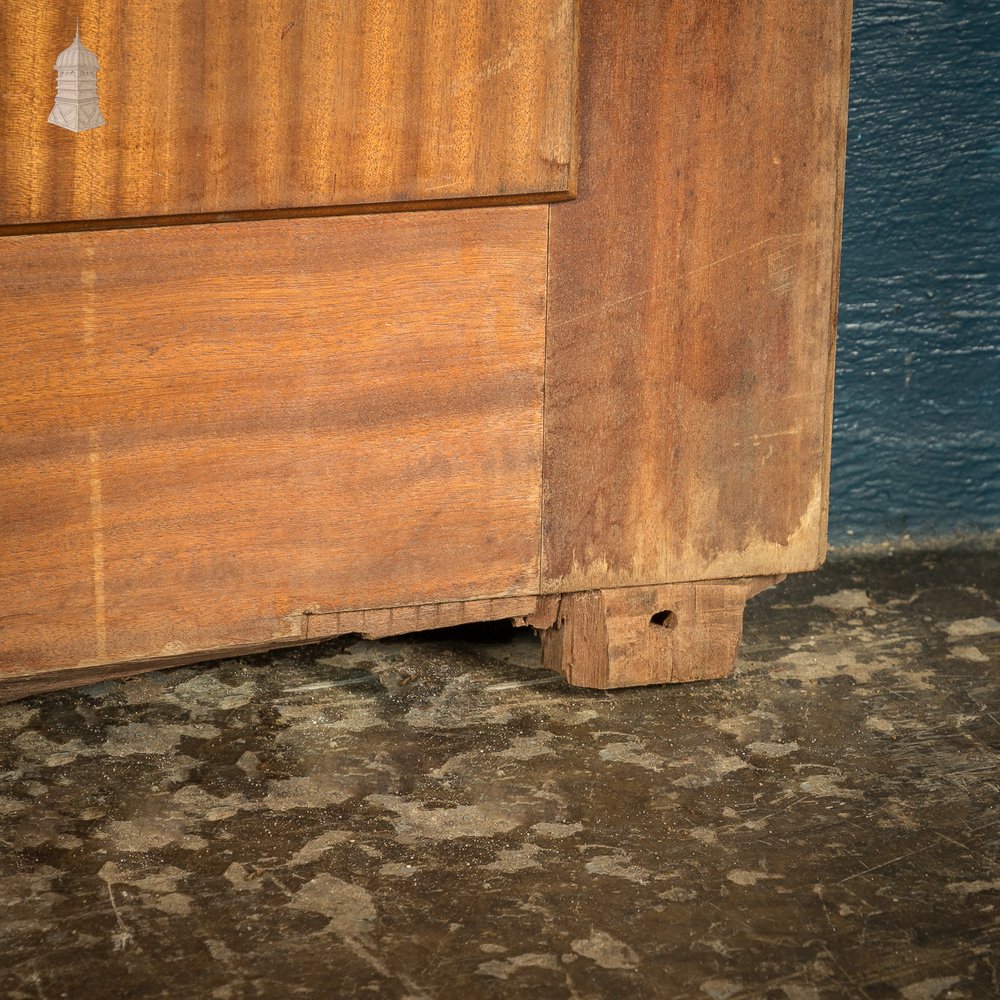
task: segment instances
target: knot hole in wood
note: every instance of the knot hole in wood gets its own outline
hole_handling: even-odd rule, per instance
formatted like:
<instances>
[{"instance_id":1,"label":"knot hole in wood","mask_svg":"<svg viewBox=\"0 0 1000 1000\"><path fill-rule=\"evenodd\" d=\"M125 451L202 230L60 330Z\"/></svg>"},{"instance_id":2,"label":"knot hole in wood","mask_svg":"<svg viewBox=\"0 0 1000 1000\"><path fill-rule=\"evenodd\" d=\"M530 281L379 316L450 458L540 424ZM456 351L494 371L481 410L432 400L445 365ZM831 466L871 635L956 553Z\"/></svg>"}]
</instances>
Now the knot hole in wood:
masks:
<instances>
[{"instance_id":1,"label":"knot hole in wood","mask_svg":"<svg viewBox=\"0 0 1000 1000\"><path fill-rule=\"evenodd\" d=\"M678 622L678 618L675 612L671 610L662 610L652 615L650 619L651 626L661 627L669 630L676 629Z\"/></svg>"}]
</instances>

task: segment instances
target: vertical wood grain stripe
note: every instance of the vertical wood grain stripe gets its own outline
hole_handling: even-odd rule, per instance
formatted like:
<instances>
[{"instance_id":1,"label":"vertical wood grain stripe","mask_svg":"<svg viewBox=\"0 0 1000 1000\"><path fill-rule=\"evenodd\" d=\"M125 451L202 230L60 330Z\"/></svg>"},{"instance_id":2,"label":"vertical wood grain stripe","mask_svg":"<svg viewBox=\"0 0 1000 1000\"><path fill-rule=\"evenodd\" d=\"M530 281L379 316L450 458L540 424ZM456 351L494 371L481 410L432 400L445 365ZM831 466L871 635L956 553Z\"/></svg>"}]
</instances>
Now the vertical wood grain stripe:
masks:
<instances>
[{"instance_id":1,"label":"vertical wood grain stripe","mask_svg":"<svg viewBox=\"0 0 1000 1000\"><path fill-rule=\"evenodd\" d=\"M90 428L89 435L90 444L89 461L90 503L93 561L94 603L94 626L97 655L102 658L107 655L107 642L103 508L101 473L100 440L97 428Z\"/></svg>"},{"instance_id":2,"label":"vertical wood grain stripe","mask_svg":"<svg viewBox=\"0 0 1000 1000\"><path fill-rule=\"evenodd\" d=\"M0 677L279 643L301 636L304 615L533 595L538 587L547 210L533 207L8 237L0 241L0 302L14 301L0 345L0 590L8 600L0 626Z\"/></svg>"}]
</instances>

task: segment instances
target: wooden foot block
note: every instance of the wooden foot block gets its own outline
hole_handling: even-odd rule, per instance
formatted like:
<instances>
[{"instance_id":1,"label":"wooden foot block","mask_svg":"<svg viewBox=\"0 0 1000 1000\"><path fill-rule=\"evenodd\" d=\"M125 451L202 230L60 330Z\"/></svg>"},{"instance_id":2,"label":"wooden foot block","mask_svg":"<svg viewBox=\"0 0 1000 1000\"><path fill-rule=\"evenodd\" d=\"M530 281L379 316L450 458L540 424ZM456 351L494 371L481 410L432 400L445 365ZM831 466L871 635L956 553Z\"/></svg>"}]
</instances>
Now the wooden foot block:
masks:
<instances>
[{"instance_id":1,"label":"wooden foot block","mask_svg":"<svg viewBox=\"0 0 1000 1000\"><path fill-rule=\"evenodd\" d=\"M586 591L542 600L530 623L541 628L544 665L563 674L571 684L601 689L721 678L731 673L742 632L745 602L751 597L782 579L781 575L641 587Z\"/></svg>"}]
</instances>

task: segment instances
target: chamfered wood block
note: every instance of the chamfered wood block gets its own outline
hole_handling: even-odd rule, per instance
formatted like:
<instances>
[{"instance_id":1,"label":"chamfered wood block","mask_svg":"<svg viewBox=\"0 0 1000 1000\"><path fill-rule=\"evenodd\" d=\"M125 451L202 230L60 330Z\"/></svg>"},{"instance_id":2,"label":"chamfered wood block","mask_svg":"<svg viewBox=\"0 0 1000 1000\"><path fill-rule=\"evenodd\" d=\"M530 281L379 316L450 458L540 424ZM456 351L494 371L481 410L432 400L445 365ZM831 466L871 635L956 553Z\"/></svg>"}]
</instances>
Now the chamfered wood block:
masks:
<instances>
[{"instance_id":1,"label":"chamfered wood block","mask_svg":"<svg viewBox=\"0 0 1000 1000\"><path fill-rule=\"evenodd\" d=\"M453 3L294 0L18 0L0 7L0 123L0 225L329 207L484 197L564 196L572 190L575 116L577 0L465 0ZM77 134L48 123L56 91L55 59L73 40L77 16L82 41L100 60L97 88L105 125Z\"/></svg>"},{"instance_id":2,"label":"chamfered wood block","mask_svg":"<svg viewBox=\"0 0 1000 1000\"><path fill-rule=\"evenodd\" d=\"M304 640L308 614L535 594L538 589L546 208L525 207L0 238L0 295L6 327L0 351L0 465L4 483L0 507L0 677L159 658L168 663L191 654Z\"/></svg>"},{"instance_id":3,"label":"chamfered wood block","mask_svg":"<svg viewBox=\"0 0 1000 1000\"><path fill-rule=\"evenodd\" d=\"M551 592L575 592L660 583L773 574L814 568L825 553L828 469L849 50L850 3L821 0L762 0L701 4L677 0L590 0L582 5L579 197L551 208L544 459L543 588Z\"/></svg>"}]
</instances>

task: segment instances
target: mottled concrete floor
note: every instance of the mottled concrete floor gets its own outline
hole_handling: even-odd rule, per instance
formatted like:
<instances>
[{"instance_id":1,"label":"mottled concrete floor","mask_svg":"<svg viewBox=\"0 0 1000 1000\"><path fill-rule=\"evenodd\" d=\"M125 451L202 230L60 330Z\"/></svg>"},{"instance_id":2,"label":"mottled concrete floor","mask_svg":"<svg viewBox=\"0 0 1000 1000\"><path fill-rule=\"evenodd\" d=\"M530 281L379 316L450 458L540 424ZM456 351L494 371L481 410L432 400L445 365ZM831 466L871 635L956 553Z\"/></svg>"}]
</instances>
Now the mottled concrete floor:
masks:
<instances>
[{"instance_id":1,"label":"mottled concrete floor","mask_svg":"<svg viewBox=\"0 0 1000 1000\"><path fill-rule=\"evenodd\" d=\"M921 999L1000 996L1000 555L996 548L838 560L817 574L793 579L752 602L738 674L725 682L600 694L571 689L541 669L534 636L497 627L404 641L337 643L140 677L0 706L0 996L11 998L532 997L810 1000L825 997Z\"/></svg>"}]
</instances>

